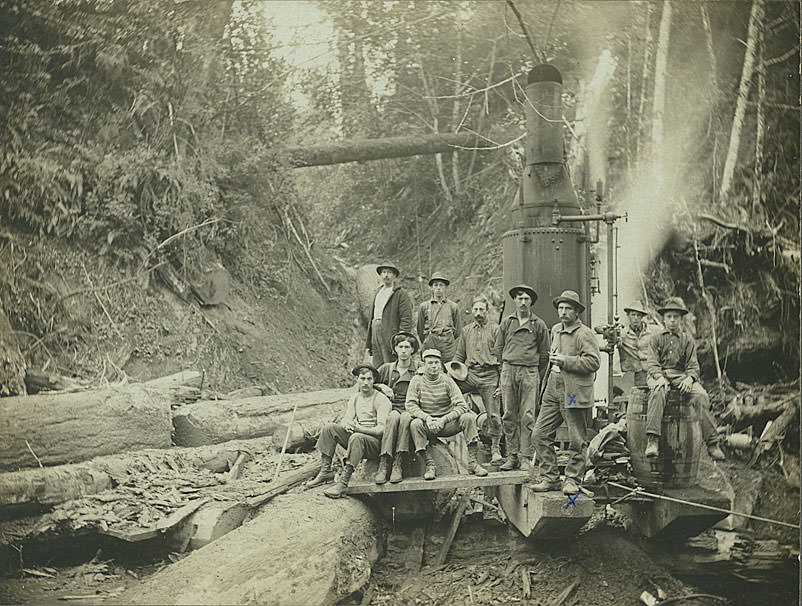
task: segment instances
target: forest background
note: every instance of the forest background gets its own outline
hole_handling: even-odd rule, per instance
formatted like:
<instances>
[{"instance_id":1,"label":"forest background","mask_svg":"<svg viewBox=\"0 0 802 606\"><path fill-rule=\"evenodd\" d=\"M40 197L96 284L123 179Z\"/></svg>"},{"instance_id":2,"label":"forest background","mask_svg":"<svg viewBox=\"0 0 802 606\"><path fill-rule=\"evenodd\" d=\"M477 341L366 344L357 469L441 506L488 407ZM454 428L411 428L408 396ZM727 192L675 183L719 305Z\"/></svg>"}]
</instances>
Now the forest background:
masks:
<instances>
[{"instance_id":1,"label":"forest background","mask_svg":"<svg viewBox=\"0 0 802 606\"><path fill-rule=\"evenodd\" d=\"M557 0L538 2L315 2L333 30L326 67L302 69L283 60L274 27L260 2L169 0L66 0L51 2L1 0L0 10L0 197L0 321L5 365L0 381L4 393L25 392L25 371L55 372L91 383L146 378L187 367L203 368L211 386L222 390L257 383L272 392L347 384L364 338L353 285L356 266L392 257L404 268L403 284L420 300L433 270L453 276L451 296L465 308L476 291L498 296L502 239L521 173L522 87L529 67L546 60L563 72L566 155L580 198L591 201L602 179L604 199L631 217L621 230L621 297L642 296L653 304L670 295L683 296L692 308L706 375L732 381L785 382L799 377L799 122L800 10L798 2L605 2ZM334 141L454 132L475 132L490 150L456 149L452 153L301 169L289 168L282 150ZM226 300L206 306L197 286L209 272L231 276Z\"/></svg>"}]
</instances>

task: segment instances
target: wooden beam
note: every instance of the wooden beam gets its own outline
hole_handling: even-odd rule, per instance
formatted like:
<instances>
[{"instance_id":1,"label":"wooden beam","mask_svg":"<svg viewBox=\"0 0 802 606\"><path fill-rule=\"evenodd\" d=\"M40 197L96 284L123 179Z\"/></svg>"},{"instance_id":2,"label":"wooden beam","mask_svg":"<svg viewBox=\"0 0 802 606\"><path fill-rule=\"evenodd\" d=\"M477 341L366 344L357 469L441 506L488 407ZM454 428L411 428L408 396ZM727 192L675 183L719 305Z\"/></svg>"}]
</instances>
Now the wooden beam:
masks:
<instances>
[{"instance_id":1,"label":"wooden beam","mask_svg":"<svg viewBox=\"0 0 802 606\"><path fill-rule=\"evenodd\" d=\"M468 495L464 495L460 500L451 522L448 533L434 562L435 567L445 563L447 557L464 513L469 504L470 500Z\"/></svg>"},{"instance_id":2,"label":"wooden beam","mask_svg":"<svg viewBox=\"0 0 802 606\"><path fill-rule=\"evenodd\" d=\"M288 475L284 479L269 490L262 494L249 498L247 502L249 507L256 507L260 506L278 495L287 491L291 488L315 476L320 468L320 462L314 462L307 465Z\"/></svg>"},{"instance_id":3,"label":"wooden beam","mask_svg":"<svg viewBox=\"0 0 802 606\"><path fill-rule=\"evenodd\" d=\"M408 478L399 483L388 483L380 485L370 482L354 482L347 488L347 494L367 494L414 491L439 490L445 490L457 488L467 488L516 484L523 484L529 479L526 472L516 471L492 473L484 477L465 474L439 477L433 480L425 480L421 478Z\"/></svg>"}]
</instances>

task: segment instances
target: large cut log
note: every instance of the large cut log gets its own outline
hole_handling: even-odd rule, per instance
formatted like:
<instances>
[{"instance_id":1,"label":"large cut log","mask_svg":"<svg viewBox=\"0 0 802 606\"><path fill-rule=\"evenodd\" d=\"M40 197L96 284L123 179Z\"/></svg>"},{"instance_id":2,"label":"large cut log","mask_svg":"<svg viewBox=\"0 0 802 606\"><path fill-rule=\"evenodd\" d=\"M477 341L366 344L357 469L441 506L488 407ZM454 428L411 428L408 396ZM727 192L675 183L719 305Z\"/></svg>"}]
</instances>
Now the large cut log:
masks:
<instances>
[{"instance_id":1,"label":"large cut log","mask_svg":"<svg viewBox=\"0 0 802 606\"><path fill-rule=\"evenodd\" d=\"M16 336L4 311L0 308L0 396L26 395L26 386L24 380L26 369L26 363L21 353Z\"/></svg>"},{"instance_id":2,"label":"large cut log","mask_svg":"<svg viewBox=\"0 0 802 606\"><path fill-rule=\"evenodd\" d=\"M128 470L139 468L144 462L152 468L177 467L188 466L208 469L215 472L222 472L229 468L242 452L250 456L271 451L272 443L270 437L250 440L238 440L215 445L192 448L152 449L128 453L98 457L86 462L49 467L28 469L0 474L0 518L19 512L29 512L33 507L54 505L84 496L95 494L112 487L113 480L124 476Z\"/></svg>"},{"instance_id":3,"label":"large cut log","mask_svg":"<svg viewBox=\"0 0 802 606\"><path fill-rule=\"evenodd\" d=\"M171 444L171 394L139 384L131 384L101 390L53 395L18 396L0 399L0 471L8 471L40 465L53 465L87 460L97 456L147 448L168 448Z\"/></svg>"},{"instance_id":4,"label":"large cut log","mask_svg":"<svg viewBox=\"0 0 802 606\"><path fill-rule=\"evenodd\" d=\"M334 143L312 146L290 147L281 149L279 153L281 160L293 168L337 164L358 161L364 161L451 152L460 147L495 149L495 147L471 133L451 133L447 134L415 135L372 139L355 139Z\"/></svg>"},{"instance_id":5,"label":"large cut log","mask_svg":"<svg viewBox=\"0 0 802 606\"><path fill-rule=\"evenodd\" d=\"M333 604L364 586L369 580L372 565L380 555L379 524L368 507L355 499L329 500L316 490L297 494L283 495L270 502L258 517L166 568L120 596L117 603L152 604L168 602L174 604L238 604L304 605Z\"/></svg>"},{"instance_id":6,"label":"large cut log","mask_svg":"<svg viewBox=\"0 0 802 606\"><path fill-rule=\"evenodd\" d=\"M320 419L333 420L343 413L348 400L354 392L353 387L294 394L281 394L232 400L204 400L179 407L173 413L174 443L181 446L195 446L220 443L228 440L253 438L272 435L277 428L286 427L292 416L293 407L298 404L295 420Z\"/></svg>"}]
</instances>

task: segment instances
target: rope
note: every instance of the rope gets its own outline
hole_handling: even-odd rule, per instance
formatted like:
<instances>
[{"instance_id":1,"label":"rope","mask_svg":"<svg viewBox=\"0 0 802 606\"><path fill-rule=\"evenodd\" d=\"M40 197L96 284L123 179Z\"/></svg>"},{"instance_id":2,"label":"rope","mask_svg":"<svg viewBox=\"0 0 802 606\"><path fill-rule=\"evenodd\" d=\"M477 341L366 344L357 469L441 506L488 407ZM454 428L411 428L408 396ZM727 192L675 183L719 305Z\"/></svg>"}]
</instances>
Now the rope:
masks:
<instances>
[{"instance_id":1,"label":"rope","mask_svg":"<svg viewBox=\"0 0 802 606\"><path fill-rule=\"evenodd\" d=\"M796 529L800 529L800 526L776 520L735 511L676 498L648 492L642 490L638 494L654 498L687 505L728 514L747 518L772 524L784 526ZM607 483L614 487L630 491L634 489L630 487L612 482Z\"/></svg>"}]
</instances>

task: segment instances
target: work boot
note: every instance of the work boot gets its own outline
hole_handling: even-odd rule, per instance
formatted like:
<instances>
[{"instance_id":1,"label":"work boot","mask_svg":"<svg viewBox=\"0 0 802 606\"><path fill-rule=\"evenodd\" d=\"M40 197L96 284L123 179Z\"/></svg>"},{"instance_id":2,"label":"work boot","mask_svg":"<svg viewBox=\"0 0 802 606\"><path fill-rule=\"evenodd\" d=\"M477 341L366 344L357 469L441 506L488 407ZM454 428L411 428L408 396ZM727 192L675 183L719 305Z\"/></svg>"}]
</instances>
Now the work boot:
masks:
<instances>
[{"instance_id":1,"label":"work boot","mask_svg":"<svg viewBox=\"0 0 802 606\"><path fill-rule=\"evenodd\" d=\"M560 485L559 481L550 481L542 477L538 482L529 485L532 490L536 492L544 492L555 491L560 489Z\"/></svg>"},{"instance_id":2,"label":"work boot","mask_svg":"<svg viewBox=\"0 0 802 606\"><path fill-rule=\"evenodd\" d=\"M324 495L331 498L339 498L344 496L346 490L352 475L354 471L354 467L348 462L344 467L337 481L333 487L324 491Z\"/></svg>"},{"instance_id":3,"label":"work boot","mask_svg":"<svg viewBox=\"0 0 802 606\"><path fill-rule=\"evenodd\" d=\"M659 453L659 437L652 435L647 435L647 445L645 451L645 456L648 458L654 458L658 457Z\"/></svg>"},{"instance_id":4,"label":"work boot","mask_svg":"<svg viewBox=\"0 0 802 606\"><path fill-rule=\"evenodd\" d=\"M531 457L525 456L519 457L520 470L529 473L532 471Z\"/></svg>"},{"instance_id":5,"label":"work boot","mask_svg":"<svg viewBox=\"0 0 802 606\"><path fill-rule=\"evenodd\" d=\"M502 471L510 471L516 469L520 467L520 462L517 453L510 453L507 457L504 463L498 468Z\"/></svg>"},{"instance_id":6,"label":"work boot","mask_svg":"<svg viewBox=\"0 0 802 606\"><path fill-rule=\"evenodd\" d=\"M488 475L487 471L477 460L477 456L479 443L476 441L467 445L468 453L468 457L467 468L470 474L473 474L479 477L483 477Z\"/></svg>"},{"instance_id":7,"label":"work boot","mask_svg":"<svg viewBox=\"0 0 802 606\"><path fill-rule=\"evenodd\" d=\"M579 492L579 488L574 478L566 478L563 483L562 488L563 494L568 495L574 495Z\"/></svg>"},{"instance_id":8,"label":"work boot","mask_svg":"<svg viewBox=\"0 0 802 606\"><path fill-rule=\"evenodd\" d=\"M331 466L332 460L331 456L321 454L321 467L317 475L306 483L306 488L312 488L331 481L334 477L334 473Z\"/></svg>"},{"instance_id":9,"label":"work boot","mask_svg":"<svg viewBox=\"0 0 802 606\"><path fill-rule=\"evenodd\" d=\"M392 459L392 457L388 455L381 455L379 461L378 468L374 478L375 483L380 485L383 484L387 481L390 470L390 462Z\"/></svg>"},{"instance_id":10,"label":"work boot","mask_svg":"<svg viewBox=\"0 0 802 606\"><path fill-rule=\"evenodd\" d=\"M436 470L434 461L428 451L419 451L418 454L422 456L424 460L425 464L424 480L431 480L435 479L436 475Z\"/></svg>"},{"instance_id":11,"label":"work boot","mask_svg":"<svg viewBox=\"0 0 802 606\"><path fill-rule=\"evenodd\" d=\"M716 461L720 461L725 459L725 455L717 443L712 443L707 445L708 452L712 459Z\"/></svg>"},{"instance_id":12,"label":"work boot","mask_svg":"<svg viewBox=\"0 0 802 606\"><path fill-rule=\"evenodd\" d=\"M402 481L403 477L403 460L406 453L404 452L397 452L393 461L391 473L389 481L392 483L397 483Z\"/></svg>"},{"instance_id":13,"label":"work boot","mask_svg":"<svg viewBox=\"0 0 802 606\"><path fill-rule=\"evenodd\" d=\"M499 465L503 459L500 450L500 438L491 438L491 465Z\"/></svg>"}]
</instances>

